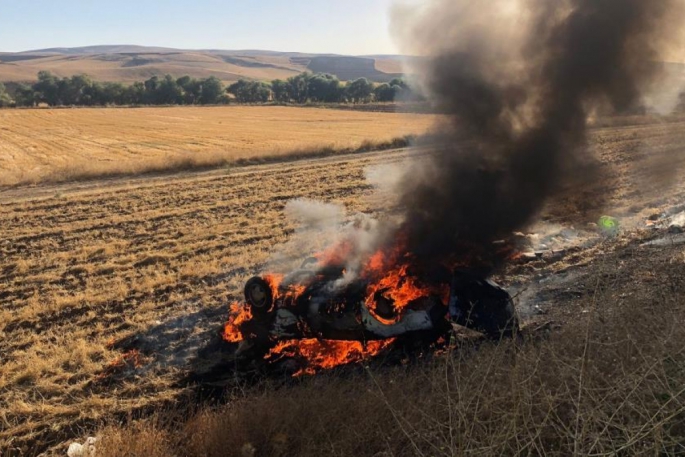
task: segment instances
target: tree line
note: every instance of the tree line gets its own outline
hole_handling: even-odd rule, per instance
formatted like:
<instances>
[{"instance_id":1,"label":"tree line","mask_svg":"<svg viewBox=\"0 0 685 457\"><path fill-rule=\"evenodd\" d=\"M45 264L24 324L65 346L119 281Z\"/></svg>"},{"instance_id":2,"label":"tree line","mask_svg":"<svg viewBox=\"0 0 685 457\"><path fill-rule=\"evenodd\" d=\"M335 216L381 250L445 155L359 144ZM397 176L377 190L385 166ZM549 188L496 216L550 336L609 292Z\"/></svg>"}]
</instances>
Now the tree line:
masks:
<instances>
[{"instance_id":1,"label":"tree line","mask_svg":"<svg viewBox=\"0 0 685 457\"><path fill-rule=\"evenodd\" d=\"M163 105L196 105L242 103L265 103L269 102L301 104L310 103L351 103L390 102L401 100L415 100L420 98L402 78L396 78L387 83L375 84L363 77L345 84L331 74L303 73L284 80L278 79L268 82L242 79L226 87L217 77L198 79L187 76L175 78L170 75L162 77L154 76L145 81L126 85L122 83L93 81L87 74L60 78L48 71L40 71L34 84L19 84L10 92L0 82L0 107L16 106L29 107L44 104L52 106Z\"/></svg>"}]
</instances>

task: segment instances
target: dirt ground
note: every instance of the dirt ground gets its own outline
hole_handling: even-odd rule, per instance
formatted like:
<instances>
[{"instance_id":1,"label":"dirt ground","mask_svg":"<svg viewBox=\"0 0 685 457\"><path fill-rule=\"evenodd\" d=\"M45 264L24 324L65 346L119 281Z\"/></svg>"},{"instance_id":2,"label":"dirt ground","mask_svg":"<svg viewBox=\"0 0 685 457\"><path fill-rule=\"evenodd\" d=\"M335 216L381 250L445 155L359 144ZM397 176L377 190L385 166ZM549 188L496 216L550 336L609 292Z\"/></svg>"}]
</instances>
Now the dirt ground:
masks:
<instances>
[{"instance_id":1,"label":"dirt ground","mask_svg":"<svg viewBox=\"0 0 685 457\"><path fill-rule=\"evenodd\" d=\"M193 356L212 339L226 317L227 303L239 297L244 280L264 268L276 247L289 239L296 227L283 216L284 205L292 199L304 198L344 204L348 214L359 212L379 215L387 202L366 180L368 167L401 163L411 152L400 150L147 179L115 179L94 183L13 189L0 192L0 221L3 227L0 254L0 450L28 456L91 432L103 423L177 403L190 389L177 382L188 373ZM586 208L562 204L548 208L527 232L531 249L540 255L516 261L499 273L497 279L514 293L527 328L554 328L583 313L592 292L593 275L616 272L615 288L643 281L641 293L657 295L661 282L654 274L654 263L685 261L684 241L669 224L676 223L685 201L679 166L685 162L685 121L673 120L592 129L591 145L603 164L605 178L585 191ZM595 225L600 200L606 202L601 211L621 220L621 233L610 238L600 233ZM134 341L155 351L123 353L119 341ZM568 211L582 211L589 216L570 225Z\"/></svg>"}]
</instances>

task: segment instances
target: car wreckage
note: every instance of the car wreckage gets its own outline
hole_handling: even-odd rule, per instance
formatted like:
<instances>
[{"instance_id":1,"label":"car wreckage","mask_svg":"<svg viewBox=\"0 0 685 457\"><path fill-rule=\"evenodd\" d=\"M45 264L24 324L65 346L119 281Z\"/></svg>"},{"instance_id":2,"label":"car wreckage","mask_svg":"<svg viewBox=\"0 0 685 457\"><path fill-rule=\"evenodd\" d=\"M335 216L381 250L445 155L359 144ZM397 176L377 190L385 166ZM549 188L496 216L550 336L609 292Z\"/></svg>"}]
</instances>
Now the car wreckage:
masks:
<instances>
[{"instance_id":1,"label":"car wreckage","mask_svg":"<svg viewBox=\"0 0 685 457\"><path fill-rule=\"evenodd\" d=\"M519 323L512 300L508 292L492 281L472 271L462 269L450 270L441 268L428 274L411 274L412 280L431 285L398 306L397 295L363 278L348 280L343 265L317 265L316 259L307 259L301 268L276 280L271 276L255 276L247 281L244 288L245 302L248 315L234 324L241 337L233 340L242 342L238 353L264 354L280 342L310 339L333 341L379 342L394 339L415 339L430 343L448 335L454 323L483 333L492 338L510 337L518 331Z\"/></svg>"}]
</instances>

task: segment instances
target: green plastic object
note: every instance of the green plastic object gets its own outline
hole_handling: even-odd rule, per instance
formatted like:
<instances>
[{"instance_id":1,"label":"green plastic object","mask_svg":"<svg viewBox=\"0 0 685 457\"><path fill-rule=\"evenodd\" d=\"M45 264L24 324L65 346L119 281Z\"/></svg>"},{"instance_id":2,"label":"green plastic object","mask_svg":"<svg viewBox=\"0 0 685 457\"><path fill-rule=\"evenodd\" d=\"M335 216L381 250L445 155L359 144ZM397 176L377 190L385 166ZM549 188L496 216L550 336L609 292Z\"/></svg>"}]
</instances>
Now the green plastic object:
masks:
<instances>
[{"instance_id":1,"label":"green plastic object","mask_svg":"<svg viewBox=\"0 0 685 457\"><path fill-rule=\"evenodd\" d=\"M600 229L604 232L608 234L614 234L618 233L619 229L619 220L610 216L602 216L599 220L598 225Z\"/></svg>"}]
</instances>

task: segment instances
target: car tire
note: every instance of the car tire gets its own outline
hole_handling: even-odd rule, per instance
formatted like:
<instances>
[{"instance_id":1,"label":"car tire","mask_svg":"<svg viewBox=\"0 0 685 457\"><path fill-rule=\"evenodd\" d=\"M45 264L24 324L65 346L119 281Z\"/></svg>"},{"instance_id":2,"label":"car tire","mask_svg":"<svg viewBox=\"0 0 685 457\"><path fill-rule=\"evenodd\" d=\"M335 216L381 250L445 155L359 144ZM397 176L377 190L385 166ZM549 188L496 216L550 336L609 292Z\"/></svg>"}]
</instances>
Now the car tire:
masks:
<instances>
[{"instance_id":1,"label":"car tire","mask_svg":"<svg viewBox=\"0 0 685 457\"><path fill-rule=\"evenodd\" d=\"M256 275L247 281L244 288L245 301L250 307L250 309L254 317L258 319L267 317L273 305L273 295L270 284L262 278Z\"/></svg>"}]
</instances>

